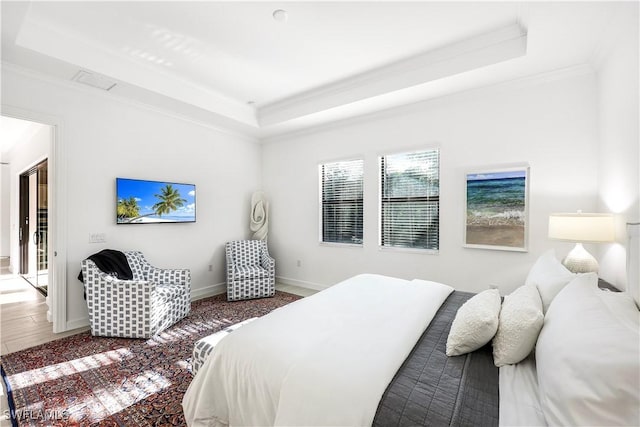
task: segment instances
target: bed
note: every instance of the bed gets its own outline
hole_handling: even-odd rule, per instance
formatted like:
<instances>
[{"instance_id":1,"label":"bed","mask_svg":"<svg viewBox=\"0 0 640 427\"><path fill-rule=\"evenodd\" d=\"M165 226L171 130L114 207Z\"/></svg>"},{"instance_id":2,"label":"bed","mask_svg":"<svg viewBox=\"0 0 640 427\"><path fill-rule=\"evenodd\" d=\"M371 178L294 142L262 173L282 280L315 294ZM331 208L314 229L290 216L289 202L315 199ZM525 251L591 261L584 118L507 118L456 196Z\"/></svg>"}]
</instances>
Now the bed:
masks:
<instances>
[{"instance_id":1,"label":"bed","mask_svg":"<svg viewBox=\"0 0 640 427\"><path fill-rule=\"evenodd\" d=\"M449 358L444 353L449 328L457 310L472 294L456 291L443 284L419 280L410 281L377 275L365 274L349 279L313 296L297 301L239 329L221 341L195 377L182 402L188 425L378 425L401 424L442 425L442 420L447 420L447 425L466 425L480 415L484 425L498 425L498 372L492 361L490 347L461 357Z\"/></svg>"},{"instance_id":2,"label":"bed","mask_svg":"<svg viewBox=\"0 0 640 427\"><path fill-rule=\"evenodd\" d=\"M562 271L563 286L558 286L559 263L553 254L546 254L534 265L523 288L533 289L539 304L532 344L518 363L498 364L497 343L507 305L515 303L517 291L507 296L495 314L501 324L492 342L456 357L447 356L447 342L459 311L479 296L454 290L443 284L420 280L408 280L368 274L356 276L317 294L290 304L238 329L220 341L193 380L182 401L185 417L189 426L292 425L362 425L483 426L506 425L640 425L640 340L637 307L628 293L606 293L598 288L595 274L575 275ZM517 308L516 313L528 313L528 309Z\"/></svg>"}]
</instances>

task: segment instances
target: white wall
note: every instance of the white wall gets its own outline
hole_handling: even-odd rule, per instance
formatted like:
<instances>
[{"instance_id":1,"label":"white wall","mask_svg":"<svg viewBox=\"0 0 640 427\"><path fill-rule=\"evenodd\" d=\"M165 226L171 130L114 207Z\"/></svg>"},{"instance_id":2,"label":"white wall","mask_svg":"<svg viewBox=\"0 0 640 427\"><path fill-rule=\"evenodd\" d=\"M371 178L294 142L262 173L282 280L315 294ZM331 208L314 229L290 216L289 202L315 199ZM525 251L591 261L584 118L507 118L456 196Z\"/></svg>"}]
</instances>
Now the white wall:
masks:
<instances>
[{"instance_id":1,"label":"white wall","mask_svg":"<svg viewBox=\"0 0 640 427\"><path fill-rule=\"evenodd\" d=\"M9 233L10 231L10 181L10 170L9 165L0 165L0 234L0 257L10 257ZM0 155L1 162L5 162L8 161L8 157Z\"/></svg>"},{"instance_id":2,"label":"white wall","mask_svg":"<svg viewBox=\"0 0 640 427\"><path fill-rule=\"evenodd\" d=\"M19 273L19 224L20 220L19 215L19 175L50 156L49 152L51 136L51 128L46 125L40 125L35 128L33 133L28 133L24 136L24 140L17 143L7 156L10 163L9 193L8 191L9 198L6 199L10 206L10 229L8 237L10 249L11 272Z\"/></svg>"},{"instance_id":3,"label":"white wall","mask_svg":"<svg viewBox=\"0 0 640 427\"><path fill-rule=\"evenodd\" d=\"M67 324L76 327L87 322L86 305L82 296L82 285L77 279L81 260L102 249L141 250L150 262L159 267L191 268L193 295L200 296L212 291L212 286L224 282L224 241L249 237L248 225L250 194L261 186L260 145L252 140L217 130L125 102L95 89L49 80L8 67L2 67L2 105L59 117L63 124L59 143L65 145L65 170L67 185L67 284ZM188 224L115 225L115 177L123 177L193 183L197 189L197 222ZM107 244L88 244L89 233L106 233ZM214 271L207 271L210 263Z\"/></svg>"},{"instance_id":4,"label":"white wall","mask_svg":"<svg viewBox=\"0 0 640 427\"><path fill-rule=\"evenodd\" d=\"M496 86L422 103L310 133L270 142L263 147L263 176L264 188L271 204L269 245L277 263L277 274L283 281L319 287L328 286L357 273L368 272L410 278L420 278L440 281L465 290L480 291L495 283L504 294L522 284L531 265L542 252L551 247L557 248L557 257L562 257L571 249L572 244L552 242L547 237L548 214L556 211L595 210L597 203L597 133L595 75L588 69L581 67L523 81ZM433 146L438 145L441 150L440 254L432 255L378 249L378 186L377 157L381 154ZM464 172L472 168L528 162L531 168L529 253L520 253L463 248L464 194ZM364 244L362 248L326 246L318 244L318 163L355 156L365 157L365 193Z\"/></svg>"},{"instance_id":5,"label":"white wall","mask_svg":"<svg viewBox=\"0 0 640 427\"><path fill-rule=\"evenodd\" d=\"M616 244L602 245L600 252L600 276L624 289L627 285L626 266L626 255L627 235L625 222L640 222L640 169L639 100L640 95L639 80L639 60L638 3L634 2L623 5L627 10L617 29L619 36L608 49L598 68L598 117L600 145L599 154L599 203L601 212L614 212L617 221ZM633 289L637 301L640 284L636 283Z\"/></svg>"}]
</instances>

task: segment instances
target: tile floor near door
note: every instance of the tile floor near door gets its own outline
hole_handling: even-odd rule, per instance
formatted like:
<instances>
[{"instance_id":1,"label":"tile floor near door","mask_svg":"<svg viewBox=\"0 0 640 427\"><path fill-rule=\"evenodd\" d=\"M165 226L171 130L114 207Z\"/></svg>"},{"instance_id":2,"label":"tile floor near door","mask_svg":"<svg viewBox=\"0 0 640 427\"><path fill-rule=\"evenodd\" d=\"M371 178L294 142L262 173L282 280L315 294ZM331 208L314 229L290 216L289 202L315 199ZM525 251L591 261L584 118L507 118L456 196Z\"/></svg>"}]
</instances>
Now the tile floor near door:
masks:
<instances>
[{"instance_id":1,"label":"tile floor near door","mask_svg":"<svg viewBox=\"0 0 640 427\"><path fill-rule=\"evenodd\" d=\"M44 296L19 275L3 274L0 278L0 351L1 355L21 350L74 334L88 329L88 327L57 334L52 333L52 323L47 321L47 306Z\"/></svg>"}]
</instances>

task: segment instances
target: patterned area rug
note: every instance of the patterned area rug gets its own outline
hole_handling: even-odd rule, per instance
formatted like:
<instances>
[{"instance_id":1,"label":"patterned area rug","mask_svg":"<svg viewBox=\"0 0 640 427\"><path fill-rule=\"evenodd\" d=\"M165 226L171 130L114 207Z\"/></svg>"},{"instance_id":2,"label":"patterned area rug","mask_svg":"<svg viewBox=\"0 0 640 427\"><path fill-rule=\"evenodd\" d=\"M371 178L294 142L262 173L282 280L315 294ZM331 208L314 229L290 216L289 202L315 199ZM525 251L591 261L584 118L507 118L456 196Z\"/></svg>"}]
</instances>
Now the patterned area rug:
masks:
<instances>
[{"instance_id":1,"label":"patterned area rug","mask_svg":"<svg viewBox=\"0 0 640 427\"><path fill-rule=\"evenodd\" d=\"M147 426L169 425L182 426L186 425L182 412L181 400L191 380L190 361L194 343L204 337L245 319L264 315L274 309L299 299L299 296L278 291L274 297L247 301L227 302L224 294L194 302L189 316L162 333L148 340L92 337L89 332L76 335L2 357L2 367L13 397L18 425L56 425Z\"/></svg>"}]
</instances>

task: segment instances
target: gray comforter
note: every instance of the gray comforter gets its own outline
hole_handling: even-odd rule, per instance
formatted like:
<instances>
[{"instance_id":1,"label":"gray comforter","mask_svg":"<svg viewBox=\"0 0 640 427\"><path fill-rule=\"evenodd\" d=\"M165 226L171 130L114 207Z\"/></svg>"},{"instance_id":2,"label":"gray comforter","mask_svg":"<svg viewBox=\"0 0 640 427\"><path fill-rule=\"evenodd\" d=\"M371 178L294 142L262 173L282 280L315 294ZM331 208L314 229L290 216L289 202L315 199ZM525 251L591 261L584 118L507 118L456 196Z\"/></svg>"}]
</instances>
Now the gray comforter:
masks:
<instances>
[{"instance_id":1,"label":"gray comforter","mask_svg":"<svg viewBox=\"0 0 640 427\"><path fill-rule=\"evenodd\" d=\"M379 426L497 426L499 410L498 377L498 368L494 367L490 344L472 353L455 357L448 357L445 353L446 343L451 324L459 307L474 294L454 291L443 304L426 330L387 388L379 404L373 424Z\"/></svg>"}]
</instances>

